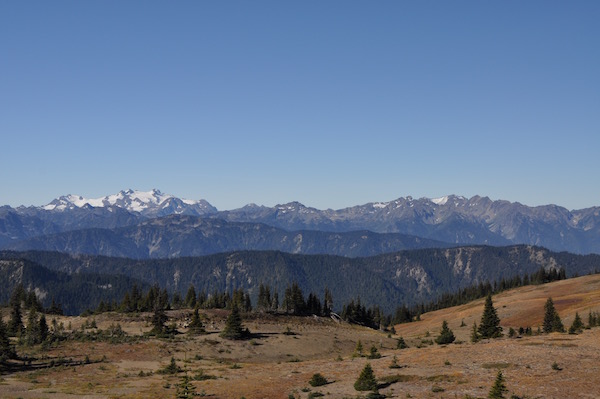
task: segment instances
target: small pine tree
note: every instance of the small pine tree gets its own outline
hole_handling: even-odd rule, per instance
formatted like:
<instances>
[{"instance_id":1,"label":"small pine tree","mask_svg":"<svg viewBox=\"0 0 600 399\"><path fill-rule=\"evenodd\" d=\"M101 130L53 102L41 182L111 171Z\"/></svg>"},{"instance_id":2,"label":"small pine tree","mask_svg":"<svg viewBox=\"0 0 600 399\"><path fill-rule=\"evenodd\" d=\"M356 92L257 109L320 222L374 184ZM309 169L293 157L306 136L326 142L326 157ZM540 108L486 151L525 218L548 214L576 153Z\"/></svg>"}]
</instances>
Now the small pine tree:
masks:
<instances>
[{"instance_id":1,"label":"small pine tree","mask_svg":"<svg viewBox=\"0 0 600 399\"><path fill-rule=\"evenodd\" d=\"M359 376L354 385L355 390L360 391L377 391L378 385L377 387L377 382L374 374L372 368L368 362L361 372Z\"/></svg>"},{"instance_id":2,"label":"small pine tree","mask_svg":"<svg viewBox=\"0 0 600 399\"><path fill-rule=\"evenodd\" d=\"M408 346L405 341L403 337L402 336L398 338L397 343L396 349L403 349L408 348Z\"/></svg>"},{"instance_id":3,"label":"small pine tree","mask_svg":"<svg viewBox=\"0 0 600 399\"><path fill-rule=\"evenodd\" d=\"M38 326L39 333L39 342L43 342L48 338L49 330L45 315L43 314L42 314L39 321L39 328Z\"/></svg>"},{"instance_id":4,"label":"small pine tree","mask_svg":"<svg viewBox=\"0 0 600 399\"><path fill-rule=\"evenodd\" d=\"M7 328L0 316L0 363L1 363L13 357L14 354L9 340Z\"/></svg>"},{"instance_id":5,"label":"small pine tree","mask_svg":"<svg viewBox=\"0 0 600 399\"><path fill-rule=\"evenodd\" d=\"M504 377L501 370L499 370L494 383L489 392L488 397L490 399L504 399L504 393L508 391L505 384Z\"/></svg>"},{"instance_id":6,"label":"small pine tree","mask_svg":"<svg viewBox=\"0 0 600 399\"><path fill-rule=\"evenodd\" d=\"M237 306L233 306L232 310L226 321L225 327L220 336L227 339L236 340L243 339L246 333L243 328L241 315Z\"/></svg>"},{"instance_id":7,"label":"small pine tree","mask_svg":"<svg viewBox=\"0 0 600 399\"><path fill-rule=\"evenodd\" d=\"M493 306L492 297L489 293L485 300L484 310L478 330L479 338L497 338L502 336L502 327L500 327L500 320L497 314L496 310Z\"/></svg>"},{"instance_id":8,"label":"small pine tree","mask_svg":"<svg viewBox=\"0 0 600 399\"><path fill-rule=\"evenodd\" d=\"M191 379L187 374L181 378L181 382L177 385L176 396L177 399L185 399L192 398L197 396L194 385L192 384Z\"/></svg>"},{"instance_id":9,"label":"small pine tree","mask_svg":"<svg viewBox=\"0 0 600 399\"><path fill-rule=\"evenodd\" d=\"M195 335L206 333L205 332L204 326L200 318L198 309L196 307L193 314L192 319L188 327L188 334Z\"/></svg>"},{"instance_id":10,"label":"small pine tree","mask_svg":"<svg viewBox=\"0 0 600 399\"><path fill-rule=\"evenodd\" d=\"M401 366L398 362L397 356L395 354L393 357L390 365L389 368L394 369L401 368Z\"/></svg>"},{"instance_id":11,"label":"small pine tree","mask_svg":"<svg viewBox=\"0 0 600 399\"><path fill-rule=\"evenodd\" d=\"M440 334L435 340L436 343L440 345L447 344L449 344L455 341L455 337L452 331L452 330L449 329L448 324L446 320L444 320L442 326L440 333Z\"/></svg>"},{"instance_id":12,"label":"small pine tree","mask_svg":"<svg viewBox=\"0 0 600 399\"><path fill-rule=\"evenodd\" d=\"M559 315L554 306L552 298L548 298L545 305L545 311L543 325L543 333L560 332L564 332L564 327L561 320Z\"/></svg>"},{"instance_id":13,"label":"small pine tree","mask_svg":"<svg viewBox=\"0 0 600 399\"><path fill-rule=\"evenodd\" d=\"M29 313L27 326L25 338L25 343L28 345L34 345L41 342L40 340L39 321L37 316L37 312L35 308L36 307L32 307Z\"/></svg>"},{"instance_id":14,"label":"small pine tree","mask_svg":"<svg viewBox=\"0 0 600 399\"><path fill-rule=\"evenodd\" d=\"M354 355L356 357L362 357L363 355L363 346L361 341L359 339L358 341L355 348Z\"/></svg>"},{"instance_id":15,"label":"small pine tree","mask_svg":"<svg viewBox=\"0 0 600 399\"><path fill-rule=\"evenodd\" d=\"M479 341L480 339L479 333L478 332L478 328L476 322L474 322L473 325L471 334L470 338L472 343L475 343Z\"/></svg>"},{"instance_id":16,"label":"small pine tree","mask_svg":"<svg viewBox=\"0 0 600 399\"><path fill-rule=\"evenodd\" d=\"M581 318L578 313L577 311L576 314L572 324L570 328L569 329L569 333L571 334L575 334L580 333L584 330L584 325Z\"/></svg>"},{"instance_id":17,"label":"small pine tree","mask_svg":"<svg viewBox=\"0 0 600 399\"><path fill-rule=\"evenodd\" d=\"M174 357L171 357L170 363L166 366L158 371L161 374L176 374L182 371L182 369L178 366L177 365L175 360Z\"/></svg>"},{"instance_id":18,"label":"small pine tree","mask_svg":"<svg viewBox=\"0 0 600 399\"><path fill-rule=\"evenodd\" d=\"M370 359L377 359L381 358L381 355L375 345L372 345L370 349L370 352L367 358Z\"/></svg>"},{"instance_id":19,"label":"small pine tree","mask_svg":"<svg viewBox=\"0 0 600 399\"><path fill-rule=\"evenodd\" d=\"M168 319L164 311L158 307L155 307L153 315L151 321L152 327L151 334L160 335L165 334L165 324Z\"/></svg>"},{"instance_id":20,"label":"small pine tree","mask_svg":"<svg viewBox=\"0 0 600 399\"><path fill-rule=\"evenodd\" d=\"M12 336L20 336L24 330L24 326L22 320L21 308L21 304L20 300L11 300L11 308L10 319L8 325L8 334Z\"/></svg>"}]
</instances>

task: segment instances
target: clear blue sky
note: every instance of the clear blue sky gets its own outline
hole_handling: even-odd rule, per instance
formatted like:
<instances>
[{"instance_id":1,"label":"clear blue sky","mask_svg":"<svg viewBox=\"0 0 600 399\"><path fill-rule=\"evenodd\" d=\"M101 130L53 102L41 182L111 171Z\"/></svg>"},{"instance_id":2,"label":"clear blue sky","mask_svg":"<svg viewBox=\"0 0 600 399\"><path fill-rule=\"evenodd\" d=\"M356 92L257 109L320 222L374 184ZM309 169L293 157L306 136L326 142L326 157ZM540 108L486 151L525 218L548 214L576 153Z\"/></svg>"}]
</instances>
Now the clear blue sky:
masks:
<instances>
[{"instance_id":1,"label":"clear blue sky","mask_svg":"<svg viewBox=\"0 0 600 399\"><path fill-rule=\"evenodd\" d=\"M533 205L555 203L573 210L600 204L600 1L541 1L176 1L2 1L0 9L0 205L42 205L65 193L98 197L128 188L144 190L155 188L188 199L204 198L220 209L231 209L250 203L269 205L296 200L318 208L337 208L407 196L436 197L452 193L467 196L478 194Z\"/></svg>"}]
</instances>

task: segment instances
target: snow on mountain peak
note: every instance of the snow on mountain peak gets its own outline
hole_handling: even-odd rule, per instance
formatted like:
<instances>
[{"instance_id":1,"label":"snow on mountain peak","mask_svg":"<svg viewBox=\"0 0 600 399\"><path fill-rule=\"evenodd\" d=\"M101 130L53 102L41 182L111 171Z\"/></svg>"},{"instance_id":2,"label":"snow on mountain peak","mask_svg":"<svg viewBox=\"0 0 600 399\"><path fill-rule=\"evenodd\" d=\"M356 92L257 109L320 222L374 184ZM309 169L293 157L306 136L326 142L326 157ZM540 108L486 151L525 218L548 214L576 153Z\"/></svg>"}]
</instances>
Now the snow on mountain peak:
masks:
<instances>
[{"instance_id":1,"label":"snow on mountain peak","mask_svg":"<svg viewBox=\"0 0 600 399\"><path fill-rule=\"evenodd\" d=\"M443 205L447 203L449 198L448 196L444 196L442 197L430 199L432 200L430 201L437 205Z\"/></svg>"},{"instance_id":2,"label":"snow on mountain peak","mask_svg":"<svg viewBox=\"0 0 600 399\"><path fill-rule=\"evenodd\" d=\"M171 208L172 201L176 201L173 213L183 213L187 211L192 214L197 214L210 213L217 210L205 201L201 200L194 200L180 199L172 195L163 193L157 189L153 189L150 191L143 191L128 189L123 190L118 193L99 198L87 198L70 194L59 198L41 208L50 211L63 211L67 209L82 208L86 206L99 207L117 207L125 209L129 211L143 213L150 213L164 209ZM177 205L177 200L181 204L186 206Z\"/></svg>"}]
</instances>

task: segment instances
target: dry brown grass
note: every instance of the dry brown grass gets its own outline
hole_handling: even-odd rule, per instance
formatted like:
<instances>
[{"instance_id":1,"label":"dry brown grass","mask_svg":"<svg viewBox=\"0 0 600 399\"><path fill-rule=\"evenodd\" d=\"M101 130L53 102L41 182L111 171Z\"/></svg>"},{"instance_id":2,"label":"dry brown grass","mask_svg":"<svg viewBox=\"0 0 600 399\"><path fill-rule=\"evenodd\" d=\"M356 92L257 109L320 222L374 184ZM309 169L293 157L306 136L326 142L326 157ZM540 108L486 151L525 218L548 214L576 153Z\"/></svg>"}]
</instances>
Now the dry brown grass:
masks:
<instances>
[{"instance_id":1,"label":"dry brown grass","mask_svg":"<svg viewBox=\"0 0 600 399\"><path fill-rule=\"evenodd\" d=\"M397 334L405 337L411 348L395 350L396 339L380 332L323 319L261 316L245 320L245 324L257 336L247 341L227 341L218 337L226 312L208 312L208 334L195 337L181 335L173 340L152 339L138 342L113 345L102 342L66 342L52 349L45 355L81 360L88 354L92 364L56 367L3 375L0 381L0 398L174 398L179 377L155 373L174 357L190 376L210 376L192 381L198 392L212 398L287 398L290 393L297 398L307 398L310 392L321 392L328 398L354 398L360 395L352 385L368 360L381 384L380 392L395 398L447 398L486 397L498 369L503 370L510 393L533 398L597 398L600 379L600 327L585 331L580 335L554 334L511 339L505 338L471 344L468 337L474 320L478 322L484 305L482 300L470 304L423 315L422 321L396 326ZM541 286L521 288L495 296L494 301L506 333L507 327L531 326L535 329L541 323L545 298L552 296L557 309L568 327L577 310L585 321L589 310L600 311L600 276L589 276ZM100 329L118 321L132 335L148 330L145 315L133 317L106 313L95 318ZM416 348L428 330L434 339L443 320L447 320L461 343L444 346L434 345ZM373 360L352 356L356 343L360 339L367 353L372 344L377 346L383 357ZM307 383L314 373L322 373L331 383L314 389ZM85 322L84 318L64 318L75 328ZM389 369L394 354L402 368ZM171 317L181 318L185 312L172 312ZM297 335L283 334L288 327ZM552 370L555 361L563 370ZM460 327L461 320L465 321L466 327ZM93 362L104 357L106 362Z\"/></svg>"}]
</instances>

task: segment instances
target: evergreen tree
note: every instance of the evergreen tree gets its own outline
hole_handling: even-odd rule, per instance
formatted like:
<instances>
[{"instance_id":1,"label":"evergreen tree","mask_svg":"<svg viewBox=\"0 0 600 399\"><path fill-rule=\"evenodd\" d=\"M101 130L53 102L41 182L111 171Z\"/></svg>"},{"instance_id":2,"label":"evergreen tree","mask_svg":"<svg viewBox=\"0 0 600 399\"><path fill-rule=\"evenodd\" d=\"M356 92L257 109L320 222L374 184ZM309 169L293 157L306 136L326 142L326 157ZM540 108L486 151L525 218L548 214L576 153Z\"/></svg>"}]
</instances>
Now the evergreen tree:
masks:
<instances>
[{"instance_id":1,"label":"evergreen tree","mask_svg":"<svg viewBox=\"0 0 600 399\"><path fill-rule=\"evenodd\" d=\"M491 388L488 395L488 399L504 399L504 393L508 391L506 387L503 375L501 370L499 370L493 386Z\"/></svg>"},{"instance_id":2,"label":"evergreen tree","mask_svg":"<svg viewBox=\"0 0 600 399\"><path fill-rule=\"evenodd\" d=\"M570 328L569 329L569 333L571 334L575 334L580 333L584 330L584 325L581 318L578 313L577 311L576 314L572 324Z\"/></svg>"},{"instance_id":3,"label":"evergreen tree","mask_svg":"<svg viewBox=\"0 0 600 399\"><path fill-rule=\"evenodd\" d=\"M39 327L40 327L36 309L32 307L29 313L25 338L25 343L30 346L41 342L40 339L40 332Z\"/></svg>"},{"instance_id":4,"label":"evergreen tree","mask_svg":"<svg viewBox=\"0 0 600 399\"><path fill-rule=\"evenodd\" d=\"M224 329L220 335L222 337L228 339L236 340L243 339L246 334L242 324L242 319L237 306L234 306L231 312L226 321L226 324Z\"/></svg>"},{"instance_id":5,"label":"evergreen tree","mask_svg":"<svg viewBox=\"0 0 600 399\"><path fill-rule=\"evenodd\" d=\"M355 356L359 356L362 357L363 355L363 346L361 340L358 340L357 344L356 345L355 350L354 352Z\"/></svg>"},{"instance_id":6,"label":"evergreen tree","mask_svg":"<svg viewBox=\"0 0 600 399\"><path fill-rule=\"evenodd\" d=\"M37 296L34 291L31 291L26 295L25 306L28 309L35 309L37 313L43 310L43 307Z\"/></svg>"},{"instance_id":7,"label":"evergreen tree","mask_svg":"<svg viewBox=\"0 0 600 399\"><path fill-rule=\"evenodd\" d=\"M279 303L278 292L275 291L273 294L271 307L272 311L276 312L279 308Z\"/></svg>"},{"instance_id":8,"label":"evergreen tree","mask_svg":"<svg viewBox=\"0 0 600 399\"><path fill-rule=\"evenodd\" d=\"M181 295L178 290L173 293L172 304L172 308L175 309L179 309L181 308L183 304L182 300Z\"/></svg>"},{"instance_id":9,"label":"evergreen tree","mask_svg":"<svg viewBox=\"0 0 600 399\"><path fill-rule=\"evenodd\" d=\"M168 318L164 311L157 306L154 310L153 317L152 315L151 323L153 327L150 333L156 335L161 335L165 333L166 329L165 324Z\"/></svg>"},{"instance_id":10,"label":"evergreen tree","mask_svg":"<svg viewBox=\"0 0 600 399\"><path fill-rule=\"evenodd\" d=\"M195 287L192 285L189 286L184 302L187 307L192 308L196 306L196 300L197 302Z\"/></svg>"},{"instance_id":11,"label":"evergreen tree","mask_svg":"<svg viewBox=\"0 0 600 399\"><path fill-rule=\"evenodd\" d=\"M548 298L548 299L545 305L545 312L543 324L543 333L560 332L564 332L564 327L561 320L559 315L554 306L552 298Z\"/></svg>"},{"instance_id":12,"label":"evergreen tree","mask_svg":"<svg viewBox=\"0 0 600 399\"><path fill-rule=\"evenodd\" d=\"M435 342L440 345L447 344L449 344L455 341L455 337L452 331L452 330L449 329L448 324L446 320L444 320L442 326L440 333L440 335L436 338Z\"/></svg>"},{"instance_id":13,"label":"evergreen tree","mask_svg":"<svg viewBox=\"0 0 600 399\"><path fill-rule=\"evenodd\" d=\"M10 319L8 325L8 334L12 336L20 336L24 330L24 326L22 321L21 306L21 300L15 301L11 300L11 308Z\"/></svg>"},{"instance_id":14,"label":"evergreen tree","mask_svg":"<svg viewBox=\"0 0 600 399\"><path fill-rule=\"evenodd\" d=\"M176 394L176 399L184 399L193 398L197 396L194 385L192 384L191 379L187 374L181 378L181 382L177 385Z\"/></svg>"},{"instance_id":15,"label":"evergreen tree","mask_svg":"<svg viewBox=\"0 0 600 399\"><path fill-rule=\"evenodd\" d=\"M175 360L174 357L171 357L170 363L166 366L158 371L158 373L163 374L176 374L182 371L182 369L178 366L177 365Z\"/></svg>"},{"instance_id":16,"label":"evergreen tree","mask_svg":"<svg viewBox=\"0 0 600 399\"><path fill-rule=\"evenodd\" d=\"M372 345L370 349L370 352L368 356L366 357L369 359L377 359L381 358L381 355L375 345Z\"/></svg>"},{"instance_id":17,"label":"evergreen tree","mask_svg":"<svg viewBox=\"0 0 600 399\"><path fill-rule=\"evenodd\" d=\"M395 354L393 357L390 365L389 368L393 369L397 369L402 367L398 362L397 356Z\"/></svg>"},{"instance_id":18,"label":"evergreen tree","mask_svg":"<svg viewBox=\"0 0 600 399\"><path fill-rule=\"evenodd\" d=\"M378 388L376 379L374 374L372 368L368 362L361 372L359 376L354 385L354 388L358 391L377 391Z\"/></svg>"},{"instance_id":19,"label":"evergreen tree","mask_svg":"<svg viewBox=\"0 0 600 399\"><path fill-rule=\"evenodd\" d=\"M205 333L204 325L203 324L200 318L198 309L196 307L195 309L192 318L192 319L188 327L188 334L196 335Z\"/></svg>"},{"instance_id":20,"label":"evergreen tree","mask_svg":"<svg viewBox=\"0 0 600 399\"><path fill-rule=\"evenodd\" d=\"M500 327L500 320L497 314L496 310L493 306L492 297L489 293L485 300L484 310L478 330L479 338L497 338L502 336L502 327Z\"/></svg>"},{"instance_id":21,"label":"evergreen tree","mask_svg":"<svg viewBox=\"0 0 600 399\"><path fill-rule=\"evenodd\" d=\"M399 337L397 341L397 345L396 349L403 349L408 348L408 346L402 336L400 337Z\"/></svg>"},{"instance_id":22,"label":"evergreen tree","mask_svg":"<svg viewBox=\"0 0 600 399\"><path fill-rule=\"evenodd\" d=\"M259 287L259 293L257 301L257 309L260 311L267 311L271 309L272 303L271 295L271 291L269 286L265 286L261 283Z\"/></svg>"},{"instance_id":23,"label":"evergreen tree","mask_svg":"<svg viewBox=\"0 0 600 399\"><path fill-rule=\"evenodd\" d=\"M49 330L45 315L43 314L42 314L39 321L39 328L38 326L39 334L39 342L43 342L47 339L49 332Z\"/></svg>"},{"instance_id":24,"label":"evergreen tree","mask_svg":"<svg viewBox=\"0 0 600 399\"><path fill-rule=\"evenodd\" d=\"M10 302L11 308L14 304L18 303L19 305L26 300L26 292L22 283L18 283L13 290L12 294L11 292Z\"/></svg>"},{"instance_id":25,"label":"evergreen tree","mask_svg":"<svg viewBox=\"0 0 600 399\"><path fill-rule=\"evenodd\" d=\"M7 327L4 323L1 316L0 318L0 363L1 363L13 357L14 353L13 352L8 335Z\"/></svg>"},{"instance_id":26,"label":"evergreen tree","mask_svg":"<svg viewBox=\"0 0 600 399\"><path fill-rule=\"evenodd\" d=\"M475 343L479 341L480 339L479 333L478 332L478 328L476 322L474 322L473 325L471 334L470 338L472 343Z\"/></svg>"},{"instance_id":27,"label":"evergreen tree","mask_svg":"<svg viewBox=\"0 0 600 399\"><path fill-rule=\"evenodd\" d=\"M48 314L57 315L63 315L63 310L61 305L57 303L56 303L54 298L52 298L51 306L47 309L46 313Z\"/></svg>"}]
</instances>

